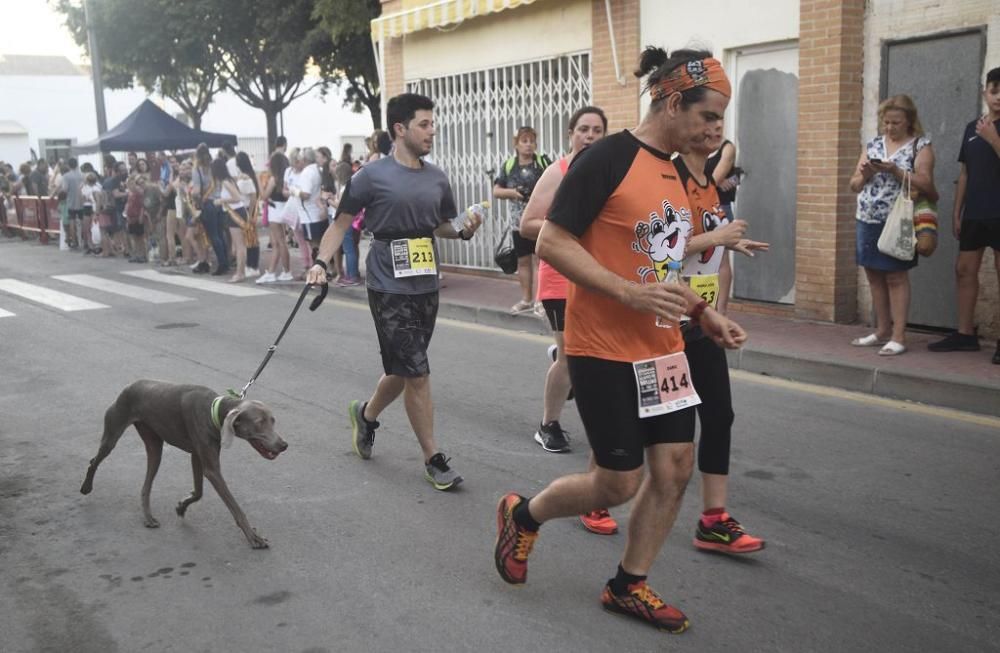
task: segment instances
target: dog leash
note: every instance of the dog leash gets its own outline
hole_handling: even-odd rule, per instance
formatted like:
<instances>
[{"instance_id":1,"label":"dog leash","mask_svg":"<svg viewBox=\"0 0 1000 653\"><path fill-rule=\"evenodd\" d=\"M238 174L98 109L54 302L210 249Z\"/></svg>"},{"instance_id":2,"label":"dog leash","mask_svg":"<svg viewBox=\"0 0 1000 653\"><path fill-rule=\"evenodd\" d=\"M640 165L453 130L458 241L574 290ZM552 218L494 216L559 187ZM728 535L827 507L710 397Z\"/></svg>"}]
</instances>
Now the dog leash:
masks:
<instances>
[{"instance_id":1,"label":"dog leash","mask_svg":"<svg viewBox=\"0 0 1000 653\"><path fill-rule=\"evenodd\" d=\"M250 387L255 381L276 351L277 347L308 293L313 284L307 283L300 294L296 303L285 323L273 344L269 346L266 355L253 375L244 387L238 395L231 388L228 393L241 399L244 399ZM321 284L320 294L314 298L309 307L309 311L315 311L320 306L327 296L329 284Z\"/></svg>"}]
</instances>

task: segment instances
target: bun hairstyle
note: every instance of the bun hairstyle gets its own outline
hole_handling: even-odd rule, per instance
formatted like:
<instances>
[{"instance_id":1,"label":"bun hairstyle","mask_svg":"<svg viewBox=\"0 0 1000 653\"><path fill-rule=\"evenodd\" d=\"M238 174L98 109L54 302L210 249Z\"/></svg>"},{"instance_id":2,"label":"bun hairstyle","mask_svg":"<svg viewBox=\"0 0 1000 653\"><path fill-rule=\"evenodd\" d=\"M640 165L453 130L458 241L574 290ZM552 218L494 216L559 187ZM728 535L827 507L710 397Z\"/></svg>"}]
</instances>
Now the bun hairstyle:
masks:
<instances>
[{"instance_id":1,"label":"bun hairstyle","mask_svg":"<svg viewBox=\"0 0 1000 653\"><path fill-rule=\"evenodd\" d=\"M680 49L668 54L663 48L648 45L641 53L637 69L633 73L636 78L646 78L643 88L643 93L648 91L677 68L689 62L709 58L713 55L709 50L695 49ZM682 100L681 105L685 108L700 101L705 97L707 89L699 86L682 92ZM662 100L654 100L651 106L654 111L664 104Z\"/></svg>"}]
</instances>

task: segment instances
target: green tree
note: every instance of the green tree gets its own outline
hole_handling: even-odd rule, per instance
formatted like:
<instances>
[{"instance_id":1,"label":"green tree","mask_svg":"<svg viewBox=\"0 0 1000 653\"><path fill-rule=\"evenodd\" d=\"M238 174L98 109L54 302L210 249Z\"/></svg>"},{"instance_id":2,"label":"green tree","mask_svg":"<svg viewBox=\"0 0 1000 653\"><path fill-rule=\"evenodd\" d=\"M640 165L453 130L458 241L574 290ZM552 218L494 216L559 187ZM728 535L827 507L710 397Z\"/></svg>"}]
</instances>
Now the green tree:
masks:
<instances>
[{"instance_id":1,"label":"green tree","mask_svg":"<svg viewBox=\"0 0 1000 653\"><path fill-rule=\"evenodd\" d=\"M185 3L174 3L161 0L99 0L90 3L90 19L101 47L103 77L106 86L113 89L131 88L137 84L150 93L158 93L174 101L186 114L195 128L200 128L202 119L214 97L225 86L219 67L215 64L214 27L193 19ZM89 50L86 17L82 5L72 0L58 0L54 6L66 17L66 25L77 43Z\"/></svg>"},{"instance_id":2,"label":"green tree","mask_svg":"<svg viewBox=\"0 0 1000 653\"><path fill-rule=\"evenodd\" d=\"M218 61L229 89L247 104L265 112L269 149L273 149L277 131L277 115L293 101L317 87L325 90L334 74L332 53L334 45L329 34L313 16L314 0L191 0L184 4L198 5L203 10L207 20L218 27L214 41L219 53ZM316 81L306 80L307 71L316 75Z\"/></svg>"},{"instance_id":3,"label":"green tree","mask_svg":"<svg viewBox=\"0 0 1000 653\"><path fill-rule=\"evenodd\" d=\"M345 89L345 105L357 112L367 108L375 125L381 124L381 93L370 33L370 21L381 14L381 0L315 0L314 16L320 20L322 28L328 32L333 42L331 65L335 72L334 83Z\"/></svg>"}]
</instances>

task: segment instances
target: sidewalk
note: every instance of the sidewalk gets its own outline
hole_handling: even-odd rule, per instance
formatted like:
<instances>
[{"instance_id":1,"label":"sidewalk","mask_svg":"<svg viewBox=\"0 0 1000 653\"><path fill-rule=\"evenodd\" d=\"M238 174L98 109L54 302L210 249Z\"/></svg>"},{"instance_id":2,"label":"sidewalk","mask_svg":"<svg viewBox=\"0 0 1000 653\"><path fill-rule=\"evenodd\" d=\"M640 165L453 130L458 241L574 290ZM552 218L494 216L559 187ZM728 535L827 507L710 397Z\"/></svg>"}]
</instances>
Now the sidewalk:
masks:
<instances>
[{"instance_id":1,"label":"sidewalk","mask_svg":"<svg viewBox=\"0 0 1000 653\"><path fill-rule=\"evenodd\" d=\"M759 315L732 310L730 315L748 331L749 341L741 350L729 353L730 367L750 372L892 398L912 401L1000 417L1000 365L990 364L995 342L983 340L981 352L931 353L926 348L927 343L939 338L939 334L908 332L908 353L894 357L877 356L877 348L859 348L850 346L851 339L871 332L866 326L833 324ZM509 315L508 310L519 298L519 287L513 278L494 278L446 270L441 293L439 316L545 335L549 334L548 322L531 314ZM336 288L331 285L331 293L361 299L365 296L364 288Z\"/></svg>"}]
</instances>

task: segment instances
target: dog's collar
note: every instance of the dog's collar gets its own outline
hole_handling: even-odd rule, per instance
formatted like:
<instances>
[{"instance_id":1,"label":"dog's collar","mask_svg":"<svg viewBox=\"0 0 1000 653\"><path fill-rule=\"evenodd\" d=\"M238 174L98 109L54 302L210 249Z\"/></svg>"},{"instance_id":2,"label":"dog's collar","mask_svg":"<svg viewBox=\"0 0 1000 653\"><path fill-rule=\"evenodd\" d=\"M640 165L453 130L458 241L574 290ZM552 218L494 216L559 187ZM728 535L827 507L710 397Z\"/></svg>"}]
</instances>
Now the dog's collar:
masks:
<instances>
[{"instance_id":1,"label":"dog's collar","mask_svg":"<svg viewBox=\"0 0 1000 653\"><path fill-rule=\"evenodd\" d=\"M224 396L218 396L213 401L211 407L211 419L213 424L217 429L221 429L222 423L222 419L219 412Z\"/></svg>"}]
</instances>

